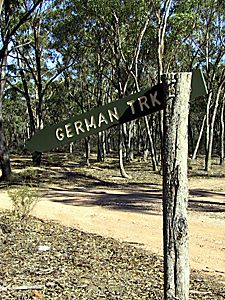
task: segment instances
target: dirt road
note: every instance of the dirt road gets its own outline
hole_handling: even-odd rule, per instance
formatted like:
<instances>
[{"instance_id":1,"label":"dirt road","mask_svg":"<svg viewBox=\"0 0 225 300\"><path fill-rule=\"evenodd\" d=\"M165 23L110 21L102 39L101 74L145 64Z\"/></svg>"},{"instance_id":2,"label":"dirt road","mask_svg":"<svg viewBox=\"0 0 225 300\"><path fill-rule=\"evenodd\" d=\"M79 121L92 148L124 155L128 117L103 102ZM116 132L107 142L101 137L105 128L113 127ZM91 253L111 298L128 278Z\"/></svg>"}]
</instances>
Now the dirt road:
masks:
<instances>
[{"instance_id":1,"label":"dirt road","mask_svg":"<svg viewBox=\"0 0 225 300\"><path fill-rule=\"evenodd\" d=\"M121 189L103 188L82 188L72 187L67 189L61 188L54 188L41 191L42 196L34 210L33 215L43 219L56 220L65 225L74 226L84 231L112 237L120 240L128 242L136 246L140 246L157 254L162 255L162 222L161 199L161 190L149 187L144 187L136 189L126 188ZM190 258L191 268L197 269L215 275L220 275L222 280L225 280L225 202L224 179L219 181L215 189L199 189L199 184L191 183L189 213L190 245ZM6 191L0 191L0 208L10 208L10 202Z\"/></svg>"}]
</instances>

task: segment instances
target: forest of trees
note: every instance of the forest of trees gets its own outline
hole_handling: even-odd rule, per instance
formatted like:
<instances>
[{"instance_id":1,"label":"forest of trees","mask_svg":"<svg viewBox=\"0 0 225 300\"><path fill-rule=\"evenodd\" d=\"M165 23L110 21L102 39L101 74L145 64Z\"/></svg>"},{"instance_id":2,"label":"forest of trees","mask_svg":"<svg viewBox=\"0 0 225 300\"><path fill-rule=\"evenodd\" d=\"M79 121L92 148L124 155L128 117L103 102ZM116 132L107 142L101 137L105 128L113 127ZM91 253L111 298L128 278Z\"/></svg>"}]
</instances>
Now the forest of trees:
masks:
<instances>
[{"instance_id":1,"label":"forest of trees","mask_svg":"<svg viewBox=\"0 0 225 300\"><path fill-rule=\"evenodd\" d=\"M124 1L120 0L64 0L0 0L0 20L1 24L0 51L0 167L3 180L11 175L10 153L24 153L25 143L37 130L68 118L72 115L82 113L94 107L102 105L136 92L145 87L157 84L164 73L179 72L190 72L195 68L201 68L205 76L208 91L207 95L190 101L189 128L189 154L194 160L198 152L205 156L205 171L210 170L212 154L220 156L220 163L224 164L224 143L225 67L225 2L221 0L137 0ZM127 176L123 166L123 160L131 161L136 154L152 159L154 171L160 169L161 148L163 136L162 124L163 114L159 112L98 134L82 141L87 163L89 163L90 149L97 150L99 161L103 160L111 149L119 152L121 175ZM41 163L41 153L32 153L33 163L37 165ZM73 151L78 145L70 145L64 147L61 151Z\"/></svg>"}]
</instances>

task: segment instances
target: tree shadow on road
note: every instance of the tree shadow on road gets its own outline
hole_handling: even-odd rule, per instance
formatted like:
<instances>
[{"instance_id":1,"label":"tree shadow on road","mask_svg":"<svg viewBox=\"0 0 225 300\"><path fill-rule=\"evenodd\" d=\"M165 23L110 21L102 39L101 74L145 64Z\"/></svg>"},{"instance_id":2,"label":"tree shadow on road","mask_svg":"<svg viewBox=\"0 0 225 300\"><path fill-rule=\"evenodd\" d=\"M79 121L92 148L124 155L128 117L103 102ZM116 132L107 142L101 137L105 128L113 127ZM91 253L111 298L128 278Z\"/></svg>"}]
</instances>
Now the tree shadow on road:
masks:
<instances>
[{"instance_id":1,"label":"tree shadow on road","mask_svg":"<svg viewBox=\"0 0 225 300\"><path fill-rule=\"evenodd\" d=\"M162 214L162 177L149 170L149 166L145 163L138 167L135 164L129 165L130 171L134 178L131 180L126 180L118 176L119 172L117 169L115 159L110 160L102 166L97 163L90 168L84 167L81 158L75 161L69 160L64 154L58 155L43 158L44 167L34 169L29 169L30 163L26 156L21 158L15 157L14 162L15 166L20 170L24 170L11 182L1 183L0 189L4 189L11 186L19 185L23 182L42 184L42 197L56 203L62 203L66 205L83 206L97 206L122 211L126 211L153 214ZM189 198L189 209L198 212L206 212L221 213L225 212L225 192L212 191L207 189L190 189ZM144 178L143 182L141 176Z\"/></svg>"},{"instance_id":2,"label":"tree shadow on road","mask_svg":"<svg viewBox=\"0 0 225 300\"><path fill-rule=\"evenodd\" d=\"M145 187L137 187L133 188L128 186L122 189L117 186L104 186L92 187L78 187L65 189L50 189L44 197L45 198L56 203L62 203L66 205L89 207L93 206L97 206L120 211L126 211L149 214L162 214L162 190L157 188L150 187L149 189ZM209 212L220 213L225 212L225 195L222 193L202 191L201 197L199 195L201 190L191 190L188 207L190 211L203 212ZM213 197L218 196L219 193L220 199L216 202ZM195 198L191 197L195 194ZM210 193L211 200L209 197Z\"/></svg>"}]
</instances>

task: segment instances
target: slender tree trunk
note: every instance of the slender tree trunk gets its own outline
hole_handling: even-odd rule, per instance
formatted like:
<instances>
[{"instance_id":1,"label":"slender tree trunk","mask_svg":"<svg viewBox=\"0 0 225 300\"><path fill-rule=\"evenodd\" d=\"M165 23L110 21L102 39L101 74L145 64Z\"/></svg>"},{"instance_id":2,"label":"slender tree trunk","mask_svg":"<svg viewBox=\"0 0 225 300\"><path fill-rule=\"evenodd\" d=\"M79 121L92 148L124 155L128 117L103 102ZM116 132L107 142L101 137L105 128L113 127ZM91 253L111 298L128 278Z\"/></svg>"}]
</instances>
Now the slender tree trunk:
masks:
<instances>
[{"instance_id":1,"label":"slender tree trunk","mask_svg":"<svg viewBox=\"0 0 225 300\"><path fill-rule=\"evenodd\" d=\"M162 10L157 13L158 21L158 65L158 81L160 81L163 73L164 66L163 62L164 54L165 36L168 18L169 18L169 14L172 2L172 0L165 0L163 6L161 9Z\"/></svg>"},{"instance_id":2,"label":"slender tree trunk","mask_svg":"<svg viewBox=\"0 0 225 300\"><path fill-rule=\"evenodd\" d=\"M11 166L10 162L8 149L6 143L4 132L3 119L3 112L2 108L3 102L3 98L6 80L6 74L7 54L7 49L6 49L4 54L2 58L1 57L0 66L0 168L2 172L1 179L4 180L9 178L11 174Z\"/></svg>"},{"instance_id":3,"label":"slender tree trunk","mask_svg":"<svg viewBox=\"0 0 225 300\"><path fill-rule=\"evenodd\" d=\"M208 94L208 99L206 111L206 133L205 150L205 170L206 172L211 164L211 161L209 161L209 146L210 130L210 109L212 96L212 92L210 92L209 96Z\"/></svg>"},{"instance_id":4,"label":"slender tree trunk","mask_svg":"<svg viewBox=\"0 0 225 300\"><path fill-rule=\"evenodd\" d=\"M220 156L220 165L224 166L224 145L225 141L224 137L225 137L224 133L225 129L224 126L225 128L224 119L224 112L225 102L225 98L223 98L221 109L221 113L220 117L221 125L220 123L221 129L220 128L221 133L220 136L221 140L220 141L221 145Z\"/></svg>"},{"instance_id":5,"label":"slender tree trunk","mask_svg":"<svg viewBox=\"0 0 225 300\"><path fill-rule=\"evenodd\" d=\"M110 153L112 149L112 146L111 135L110 131L107 131L106 134L106 155Z\"/></svg>"},{"instance_id":6,"label":"slender tree trunk","mask_svg":"<svg viewBox=\"0 0 225 300\"><path fill-rule=\"evenodd\" d=\"M125 142L126 154L126 161L131 162L133 159L133 132L134 122L132 121L128 124L124 124L123 126L123 130Z\"/></svg>"},{"instance_id":7,"label":"slender tree trunk","mask_svg":"<svg viewBox=\"0 0 225 300\"><path fill-rule=\"evenodd\" d=\"M37 96L36 103L36 129L42 129L43 127L43 116L42 107L44 95L43 94L42 76L41 71L42 70L41 63L41 54L40 37L41 19L36 27L33 27L34 41L35 49L35 61L37 70L36 87L36 98ZM35 166L39 166L41 165L42 153L38 152L34 153L32 153L32 158L34 167Z\"/></svg>"},{"instance_id":8,"label":"slender tree trunk","mask_svg":"<svg viewBox=\"0 0 225 300\"><path fill-rule=\"evenodd\" d=\"M106 132L104 132L106 131L102 132L102 148L103 156L103 160L105 160L107 152L106 147Z\"/></svg>"},{"instance_id":9,"label":"slender tree trunk","mask_svg":"<svg viewBox=\"0 0 225 300\"><path fill-rule=\"evenodd\" d=\"M208 98L206 110L206 132L205 151L205 171L208 171L211 167L211 157L209 154L209 150L210 132L210 123L211 116L210 111L212 102L212 98L213 94L212 93L213 83L215 79L215 71L210 82L209 83L208 90L210 90L210 93L208 94ZM209 37L208 33L207 31L206 44L206 69L209 74L209 55L208 57L209 49L208 43Z\"/></svg>"},{"instance_id":10,"label":"slender tree trunk","mask_svg":"<svg viewBox=\"0 0 225 300\"><path fill-rule=\"evenodd\" d=\"M162 74L164 73L164 61L165 43L165 39L166 29L172 2L172 0L166 0L166 2L165 0L157 13L156 13L158 20L158 54L157 58L158 62L158 81L160 84ZM164 118L163 111L159 111L158 115L159 117L159 134L161 146L161 150L163 146L163 120ZM162 168L161 166L160 173L161 173ZM162 163L162 158L161 161Z\"/></svg>"},{"instance_id":11,"label":"slender tree trunk","mask_svg":"<svg viewBox=\"0 0 225 300\"><path fill-rule=\"evenodd\" d=\"M145 124L148 138L149 142L151 157L152 159L153 171L157 171L158 169L158 167L156 157L155 150L152 137L150 130L148 121L148 117L146 116L145 115L144 120ZM137 90L138 91L140 91L139 82L138 84L137 73L136 76L132 76L134 77ZM144 155L147 160L146 155L146 151ZM147 150L146 148L145 150Z\"/></svg>"},{"instance_id":12,"label":"slender tree trunk","mask_svg":"<svg viewBox=\"0 0 225 300\"><path fill-rule=\"evenodd\" d=\"M104 141L104 137L103 136L104 132L99 132L98 135L98 145L97 160L99 162L103 162L105 158L105 153L104 148L105 146L103 145Z\"/></svg>"},{"instance_id":13,"label":"slender tree trunk","mask_svg":"<svg viewBox=\"0 0 225 300\"><path fill-rule=\"evenodd\" d=\"M72 141L69 145L69 153L72 154L74 149L74 143Z\"/></svg>"},{"instance_id":14,"label":"slender tree trunk","mask_svg":"<svg viewBox=\"0 0 225 300\"><path fill-rule=\"evenodd\" d=\"M29 138L34 135L36 126L35 125L34 115L33 112L31 104L31 99L29 93L28 83L26 79L24 71L25 67L25 66L22 65L22 60L20 51L17 48L17 62L19 65L19 71L23 86L24 91L23 96L25 97L27 105L27 109L29 120L29 124L30 128L29 130L29 134L28 138ZM16 45L18 46L17 43Z\"/></svg>"},{"instance_id":15,"label":"slender tree trunk","mask_svg":"<svg viewBox=\"0 0 225 300\"><path fill-rule=\"evenodd\" d=\"M0 15L2 11L2 8L4 0L0 0Z\"/></svg>"},{"instance_id":16,"label":"slender tree trunk","mask_svg":"<svg viewBox=\"0 0 225 300\"><path fill-rule=\"evenodd\" d=\"M124 178L131 178L126 172L124 167L123 158L123 132L122 125L119 125L119 165L121 176Z\"/></svg>"},{"instance_id":17,"label":"slender tree trunk","mask_svg":"<svg viewBox=\"0 0 225 300\"><path fill-rule=\"evenodd\" d=\"M36 151L32 153L32 158L33 166L38 167L42 164L41 163L42 154L43 153L39 152Z\"/></svg>"},{"instance_id":18,"label":"slender tree trunk","mask_svg":"<svg viewBox=\"0 0 225 300\"><path fill-rule=\"evenodd\" d=\"M36 151L32 153L32 160L33 166L38 167L40 167L42 159L42 154L43 153L39 152ZM41 122L40 111L41 107L39 107L39 104L37 104L36 109L36 124L35 128L37 128L34 130L38 129L42 129L41 126ZM38 100L38 91L36 88L36 97Z\"/></svg>"},{"instance_id":19,"label":"slender tree trunk","mask_svg":"<svg viewBox=\"0 0 225 300\"><path fill-rule=\"evenodd\" d=\"M134 137L135 123L133 120L131 123L130 121L129 128L128 140L129 154L129 161L133 161L134 157Z\"/></svg>"},{"instance_id":20,"label":"slender tree trunk","mask_svg":"<svg viewBox=\"0 0 225 300\"><path fill-rule=\"evenodd\" d=\"M189 145L189 153L193 153L194 147L193 132L190 120L190 119L189 117L188 125L188 129Z\"/></svg>"},{"instance_id":21,"label":"slender tree trunk","mask_svg":"<svg viewBox=\"0 0 225 300\"><path fill-rule=\"evenodd\" d=\"M86 137L85 140L85 154L86 162L87 166L90 166L90 151L91 153L90 146L90 137Z\"/></svg>"},{"instance_id":22,"label":"slender tree trunk","mask_svg":"<svg viewBox=\"0 0 225 300\"><path fill-rule=\"evenodd\" d=\"M164 112L164 139L162 156L163 158L163 226L164 248L164 300L188 300L189 290L189 265L188 242L188 222L187 215L188 193L187 167L188 149L188 118L189 102L191 83L191 73L180 73L176 75L175 90L176 90L175 97L168 98ZM171 80L168 74L167 76L163 76L163 81L167 87Z\"/></svg>"},{"instance_id":23,"label":"slender tree trunk","mask_svg":"<svg viewBox=\"0 0 225 300\"><path fill-rule=\"evenodd\" d=\"M102 143L101 136L102 132L100 132L98 133L98 137L97 152L97 160L98 162L102 162L103 160L102 147Z\"/></svg>"},{"instance_id":24,"label":"slender tree trunk","mask_svg":"<svg viewBox=\"0 0 225 300\"><path fill-rule=\"evenodd\" d=\"M122 136L124 147L124 155L126 158L127 163L129 160L129 150L130 152L129 145L129 132L127 128L127 124L125 123L120 126L122 126L122 130L123 134Z\"/></svg>"},{"instance_id":25,"label":"slender tree trunk","mask_svg":"<svg viewBox=\"0 0 225 300\"><path fill-rule=\"evenodd\" d=\"M158 167L156 158L154 146L153 142L152 137L149 126L148 117L146 116L145 115L144 119L147 132L147 135L149 140L150 150L152 162L153 167L153 171L158 171Z\"/></svg>"},{"instance_id":26,"label":"slender tree trunk","mask_svg":"<svg viewBox=\"0 0 225 300\"><path fill-rule=\"evenodd\" d=\"M195 149L192 156L192 160L195 160L196 158L200 143L204 129L206 118L206 114L203 119L200 131L197 142L195 148Z\"/></svg>"},{"instance_id":27,"label":"slender tree trunk","mask_svg":"<svg viewBox=\"0 0 225 300\"><path fill-rule=\"evenodd\" d=\"M211 121L209 125L209 136L207 152L206 157L205 166L205 170L208 171L211 169L212 157L213 144L214 134L214 128L217 111L219 103L220 95L222 90L222 86L221 84L218 88L216 96L216 98L215 102L212 116Z\"/></svg>"},{"instance_id":28,"label":"slender tree trunk","mask_svg":"<svg viewBox=\"0 0 225 300\"><path fill-rule=\"evenodd\" d=\"M141 139L142 141L141 136L141 123L140 119L138 119L137 124L137 151L140 156L141 152Z\"/></svg>"}]
</instances>

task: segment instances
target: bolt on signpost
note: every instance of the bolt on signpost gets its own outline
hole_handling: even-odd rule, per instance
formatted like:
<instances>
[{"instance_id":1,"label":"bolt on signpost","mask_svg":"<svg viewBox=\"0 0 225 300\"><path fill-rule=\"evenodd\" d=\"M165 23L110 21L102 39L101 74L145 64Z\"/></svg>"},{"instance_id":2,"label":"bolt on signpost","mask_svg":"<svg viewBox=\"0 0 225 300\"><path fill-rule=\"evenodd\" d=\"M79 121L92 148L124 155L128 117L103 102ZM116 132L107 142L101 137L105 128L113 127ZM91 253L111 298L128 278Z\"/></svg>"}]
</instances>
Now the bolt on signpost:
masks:
<instances>
[{"instance_id":1,"label":"bolt on signpost","mask_svg":"<svg viewBox=\"0 0 225 300\"><path fill-rule=\"evenodd\" d=\"M162 77L162 83L132 95L111 103L99 108L95 108L79 116L75 116L52 126L38 131L26 144L27 149L31 151L42 152L50 150L102 131L107 129L113 126L125 123L154 112L164 109L164 137L162 153L163 165L163 228L164 250L164 300L171 300L177 299L182 300L187 300L189 291L189 270L188 237L187 205L188 201L187 166L188 147L187 132L189 98L193 99L206 94L207 90L201 71L195 70L191 77L191 73L168 74Z\"/></svg>"}]
</instances>

